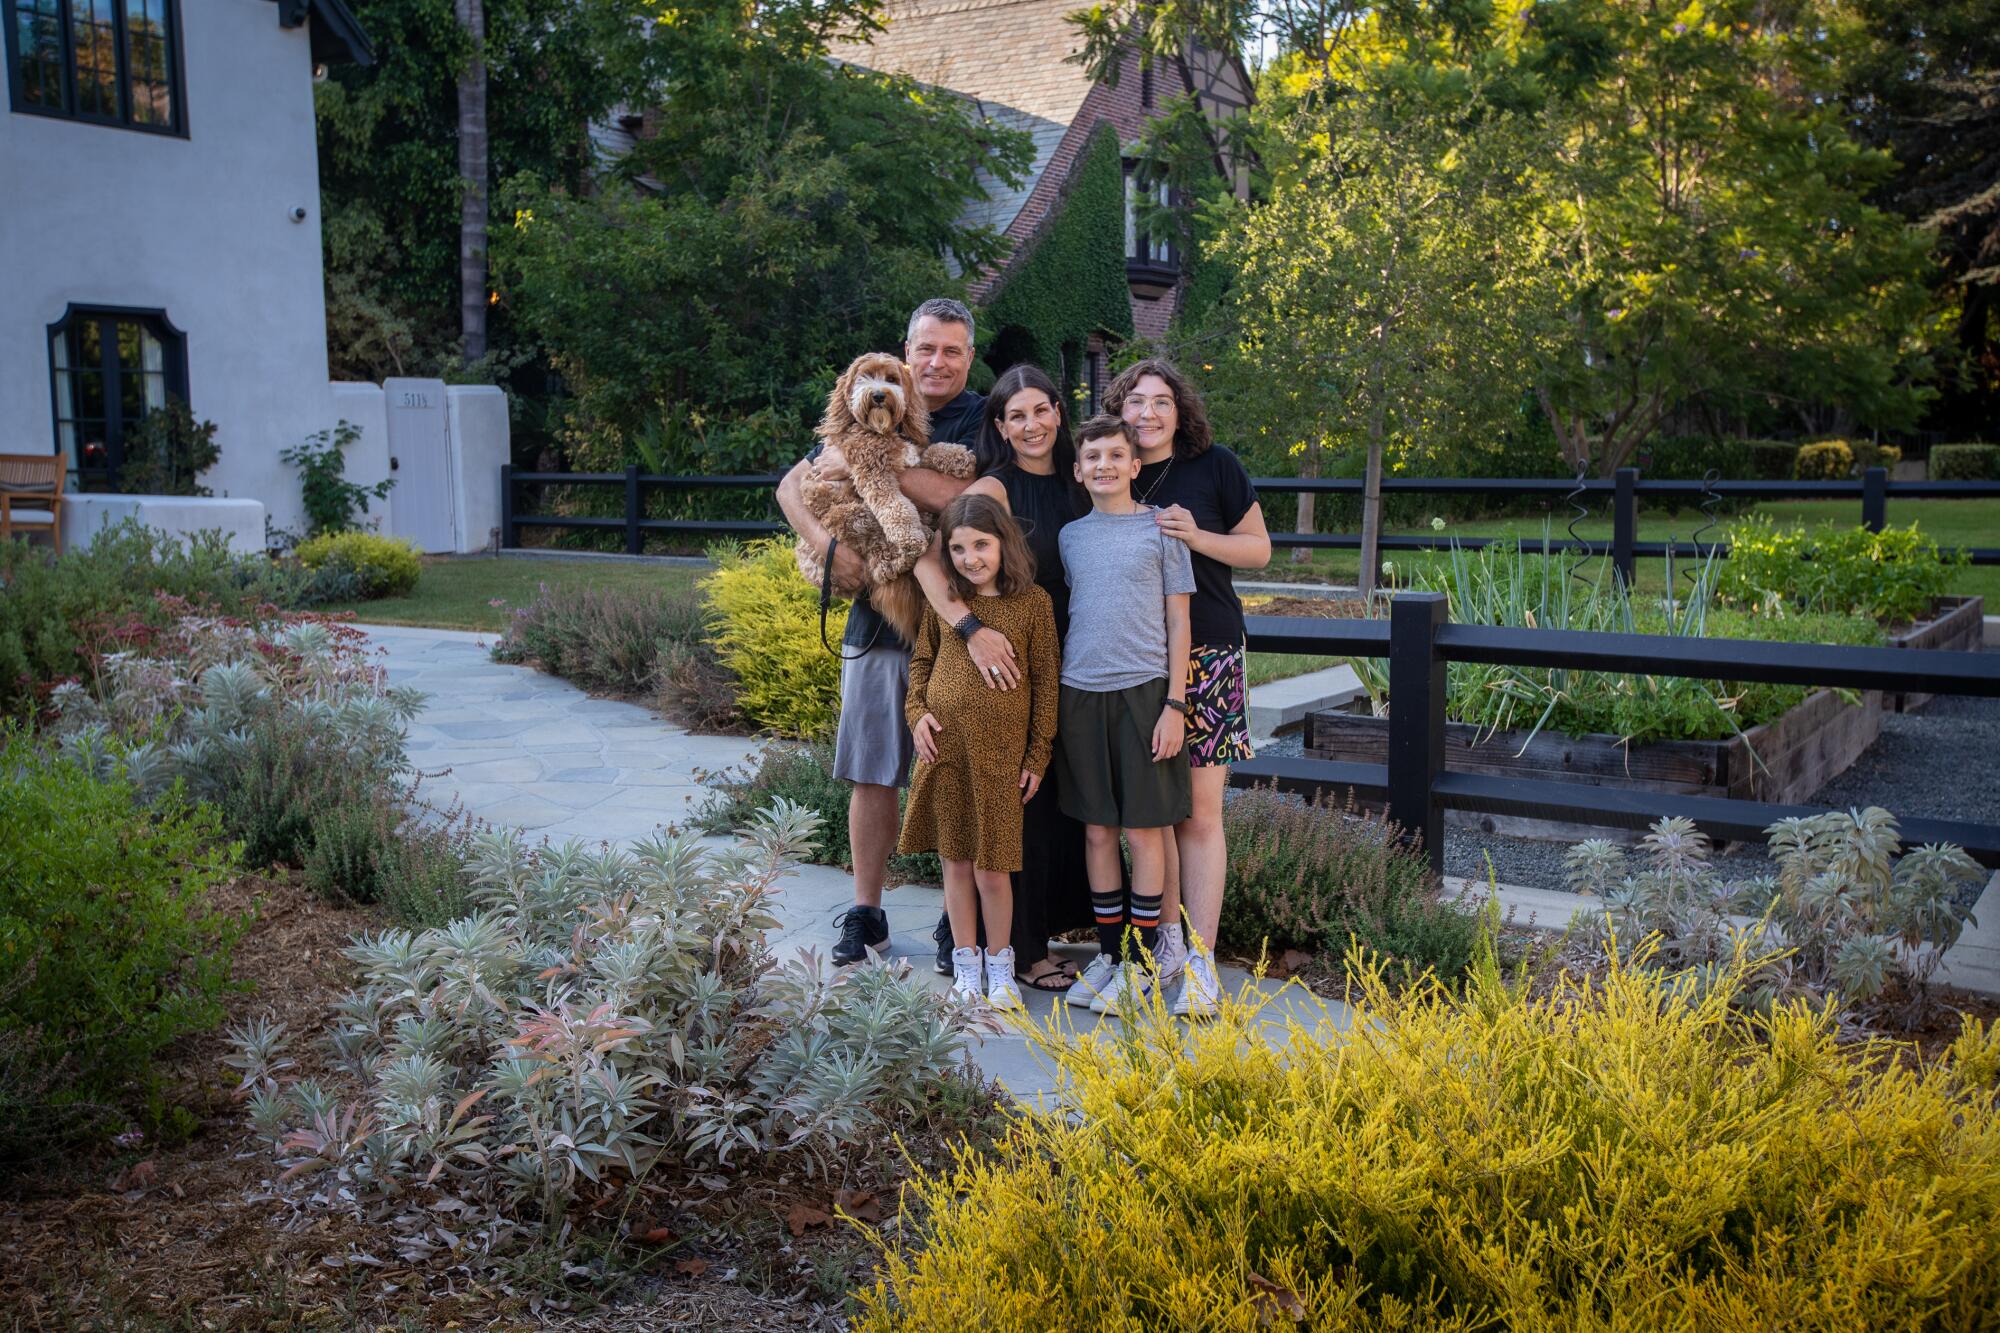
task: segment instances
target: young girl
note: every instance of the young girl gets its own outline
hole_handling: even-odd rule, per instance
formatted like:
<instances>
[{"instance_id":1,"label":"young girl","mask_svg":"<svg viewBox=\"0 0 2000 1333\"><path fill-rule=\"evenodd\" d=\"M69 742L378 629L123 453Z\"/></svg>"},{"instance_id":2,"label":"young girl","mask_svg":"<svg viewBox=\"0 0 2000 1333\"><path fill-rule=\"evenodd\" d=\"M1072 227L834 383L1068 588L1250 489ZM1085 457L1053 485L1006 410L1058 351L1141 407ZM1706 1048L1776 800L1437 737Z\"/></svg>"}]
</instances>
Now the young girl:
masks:
<instances>
[{"instance_id":1,"label":"young girl","mask_svg":"<svg viewBox=\"0 0 2000 1333\"><path fill-rule=\"evenodd\" d=\"M1022 1007L1011 946L981 953L975 942L982 921L988 942L1010 939L1012 907L1011 873L1021 867L1023 807L1038 789L1050 758L1059 698L1059 655L1051 599L1035 582L1035 566L1020 529L1001 505L987 495L965 494L950 503L939 517L949 580L956 596L975 608L982 624L1007 636L1023 675L1022 688L1000 692L984 684L963 640L927 608L913 648L906 710L918 758L899 847L904 853L936 850L943 861L946 907L953 935L953 995L1010 1010Z\"/></svg>"}]
</instances>

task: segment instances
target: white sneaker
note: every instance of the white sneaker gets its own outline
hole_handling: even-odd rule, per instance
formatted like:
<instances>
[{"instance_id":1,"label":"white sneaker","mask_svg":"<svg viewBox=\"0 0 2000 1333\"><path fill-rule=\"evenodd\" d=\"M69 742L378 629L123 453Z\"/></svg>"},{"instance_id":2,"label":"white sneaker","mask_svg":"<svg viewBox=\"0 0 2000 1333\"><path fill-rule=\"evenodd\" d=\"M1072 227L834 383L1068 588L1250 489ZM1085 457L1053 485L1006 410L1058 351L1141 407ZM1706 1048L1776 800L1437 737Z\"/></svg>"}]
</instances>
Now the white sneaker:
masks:
<instances>
[{"instance_id":1,"label":"white sneaker","mask_svg":"<svg viewBox=\"0 0 2000 1333\"><path fill-rule=\"evenodd\" d=\"M955 1001L977 1004L985 999L980 950L975 947L965 947L952 950L953 980L950 997Z\"/></svg>"},{"instance_id":2,"label":"white sneaker","mask_svg":"<svg viewBox=\"0 0 2000 1333\"><path fill-rule=\"evenodd\" d=\"M1136 964L1129 963L1119 968L1112 983L1093 1000L1090 1007L1094 1013L1116 1016L1126 1013L1136 1013L1144 1006L1153 981L1147 970Z\"/></svg>"},{"instance_id":3,"label":"white sneaker","mask_svg":"<svg viewBox=\"0 0 2000 1333\"><path fill-rule=\"evenodd\" d=\"M1103 991L1109 988L1117 971L1117 964L1107 956L1101 953L1087 965L1064 994L1068 1004L1095 1010L1095 1002Z\"/></svg>"},{"instance_id":4,"label":"white sneaker","mask_svg":"<svg viewBox=\"0 0 2000 1333\"><path fill-rule=\"evenodd\" d=\"M1212 956L1205 951L1195 951L1190 954L1183 972L1182 988L1172 1007L1173 1015L1183 1017L1213 1017L1219 1009L1219 983L1215 973Z\"/></svg>"},{"instance_id":5,"label":"white sneaker","mask_svg":"<svg viewBox=\"0 0 2000 1333\"><path fill-rule=\"evenodd\" d=\"M985 957L986 1002L994 1009L1004 1011L1022 1010L1025 1006L1014 976L1015 952L1010 946L997 951L987 950Z\"/></svg>"},{"instance_id":6,"label":"white sneaker","mask_svg":"<svg viewBox=\"0 0 2000 1333\"><path fill-rule=\"evenodd\" d=\"M1159 985L1164 987L1172 983L1180 974L1189 956L1189 951L1183 936L1183 928L1178 924L1163 924L1159 929L1154 957Z\"/></svg>"}]
</instances>

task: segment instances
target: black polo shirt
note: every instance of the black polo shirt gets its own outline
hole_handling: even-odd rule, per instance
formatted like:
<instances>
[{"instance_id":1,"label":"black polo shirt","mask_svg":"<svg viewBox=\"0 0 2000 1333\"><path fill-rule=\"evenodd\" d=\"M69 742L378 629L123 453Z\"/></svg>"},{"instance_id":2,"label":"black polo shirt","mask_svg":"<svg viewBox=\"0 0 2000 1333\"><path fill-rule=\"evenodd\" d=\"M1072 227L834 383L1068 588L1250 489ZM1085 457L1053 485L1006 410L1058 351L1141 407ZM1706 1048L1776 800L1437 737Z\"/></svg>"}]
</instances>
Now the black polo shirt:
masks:
<instances>
[{"instance_id":1,"label":"black polo shirt","mask_svg":"<svg viewBox=\"0 0 2000 1333\"><path fill-rule=\"evenodd\" d=\"M1221 534L1230 533L1259 500L1246 468L1229 448L1214 445L1193 459L1173 459L1143 466L1132 493L1157 509L1179 505L1189 510L1200 530ZM1191 646L1225 647L1243 643L1245 632L1242 605L1234 589L1231 568L1212 558L1191 551L1196 590L1190 600Z\"/></svg>"},{"instance_id":2,"label":"black polo shirt","mask_svg":"<svg viewBox=\"0 0 2000 1333\"><path fill-rule=\"evenodd\" d=\"M930 415L930 441L934 443L953 443L971 447L977 436L985 403L983 396L968 389ZM908 646L874 609L864 593L855 598L851 607L842 646L851 649L871 646L887 646L908 650ZM824 444L816 444L807 456L808 460L818 456Z\"/></svg>"}]
</instances>

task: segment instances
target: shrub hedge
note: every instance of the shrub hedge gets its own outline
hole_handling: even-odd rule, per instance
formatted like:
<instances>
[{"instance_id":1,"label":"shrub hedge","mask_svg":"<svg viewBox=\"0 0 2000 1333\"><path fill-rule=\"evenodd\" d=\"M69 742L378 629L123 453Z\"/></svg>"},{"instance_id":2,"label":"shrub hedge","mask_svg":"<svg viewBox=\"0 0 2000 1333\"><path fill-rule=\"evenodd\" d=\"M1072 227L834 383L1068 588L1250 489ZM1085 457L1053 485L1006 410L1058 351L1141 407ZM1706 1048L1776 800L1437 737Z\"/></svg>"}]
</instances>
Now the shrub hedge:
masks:
<instances>
[{"instance_id":1,"label":"shrub hedge","mask_svg":"<svg viewBox=\"0 0 2000 1333\"><path fill-rule=\"evenodd\" d=\"M11 731L0 744L0 951L0 1161L158 1111L150 1062L170 1042L219 1023L232 950L243 923L210 910L207 893L236 870L237 848L223 842L216 812L187 804L173 791L146 806L120 769L96 776L84 764L50 753Z\"/></svg>"},{"instance_id":2,"label":"shrub hedge","mask_svg":"<svg viewBox=\"0 0 2000 1333\"><path fill-rule=\"evenodd\" d=\"M1601 983L1569 975L1538 995L1504 981L1488 953L1461 994L1437 984L1397 995L1375 975L1348 1013L1271 1032L1265 996L1235 997L1217 1023L1188 1030L1155 1007L1118 1036L1038 1037L1064 1091L1059 1109L1022 1112L993 1153L960 1152L952 1169L918 1177L902 1234L855 1325L862 1330L1041 1329L1058 1310L1064 1327L1096 1329L1784 1329L1986 1329L2000 1303L2000 1028L1969 1020L1948 1052L1930 1061L1886 1044L1842 1047L1832 1012L1792 1004L1751 1020L1732 1007L1741 965L1720 968L1712 990L1616 961Z\"/></svg>"},{"instance_id":3,"label":"shrub hedge","mask_svg":"<svg viewBox=\"0 0 2000 1333\"><path fill-rule=\"evenodd\" d=\"M1929 475L1932 480L2000 480L2000 445L1979 443L1935 445L1930 452Z\"/></svg>"}]
</instances>

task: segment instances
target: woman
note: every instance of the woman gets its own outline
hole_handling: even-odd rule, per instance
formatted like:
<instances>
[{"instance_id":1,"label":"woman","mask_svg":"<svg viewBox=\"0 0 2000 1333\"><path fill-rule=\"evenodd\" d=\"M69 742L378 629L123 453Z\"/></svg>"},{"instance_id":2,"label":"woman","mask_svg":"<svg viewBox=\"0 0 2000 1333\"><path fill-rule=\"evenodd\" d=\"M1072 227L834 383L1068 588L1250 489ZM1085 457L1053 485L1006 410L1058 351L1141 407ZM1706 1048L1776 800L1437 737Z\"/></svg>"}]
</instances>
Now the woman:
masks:
<instances>
[{"instance_id":1,"label":"woman","mask_svg":"<svg viewBox=\"0 0 2000 1333\"><path fill-rule=\"evenodd\" d=\"M1121 371L1106 391L1105 408L1136 428L1143 465L1133 495L1156 510L1160 529L1189 546L1197 586L1190 603L1191 644L1186 698L1189 705L1185 750L1193 770L1193 810L1174 830L1178 857L1169 856L1163 919L1159 965L1163 985L1177 969L1186 973L1173 1012L1201 1016L1215 1011L1218 989L1212 951L1219 919L1227 860L1221 815L1229 764L1252 757L1248 725L1243 611L1233 585L1233 571L1267 566L1272 549L1261 508L1246 469L1230 449L1214 444L1201 396L1177 369L1163 360L1147 358ZM1193 941L1180 937L1183 910Z\"/></svg>"},{"instance_id":2,"label":"woman","mask_svg":"<svg viewBox=\"0 0 2000 1333\"><path fill-rule=\"evenodd\" d=\"M999 502L1020 523L1036 564L1036 581L1052 599L1059 640L1068 633L1069 591L1058 546L1060 528L1089 511L1089 502L1074 477L1075 451L1057 387L1040 369L1023 363L1003 373L989 392L974 450L980 473L963 494L983 494ZM1053 769L1024 810L1022 869L1014 875L1014 906L1011 933L1020 982L1043 991L1066 991L1074 979L1071 971L1048 954L1050 935L1092 924L1081 825L1060 812ZM916 565L916 577L941 620L968 635L981 634L972 609L951 591L945 576L937 542ZM940 923L940 953L949 971L949 923ZM1013 677L1004 667L995 682L996 688L1012 687Z\"/></svg>"}]
</instances>

